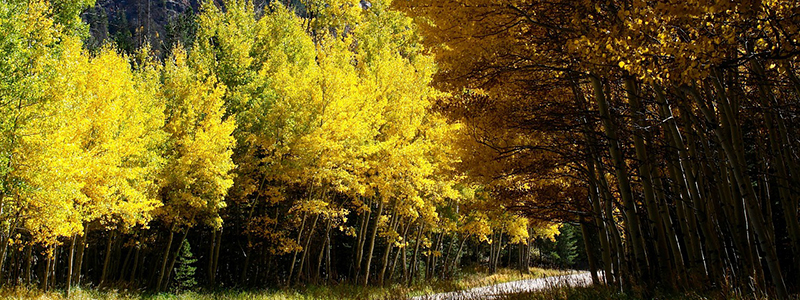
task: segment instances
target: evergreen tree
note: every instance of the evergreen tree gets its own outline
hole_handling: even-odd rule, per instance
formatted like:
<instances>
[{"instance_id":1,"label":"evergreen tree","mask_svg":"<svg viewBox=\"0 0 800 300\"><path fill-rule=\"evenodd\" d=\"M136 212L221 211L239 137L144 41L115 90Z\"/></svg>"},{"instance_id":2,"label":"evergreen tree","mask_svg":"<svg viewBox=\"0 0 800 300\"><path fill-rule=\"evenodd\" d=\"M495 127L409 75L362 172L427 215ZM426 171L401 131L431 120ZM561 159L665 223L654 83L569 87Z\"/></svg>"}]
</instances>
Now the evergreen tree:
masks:
<instances>
[{"instance_id":1,"label":"evergreen tree","mask_svg":"<svg viewBox=\"0 0 800 300\"><path fill-rule=\"evenodd\" d=\"M175 269L175 276L176 288L179 290L192 290L196 285L195 275L196 267L191 265L197 261L193 256L189 242L184 239L180 249L179 257L177 262L177 266Z\"/></svg>"},{"instance_id":2,"label":"evergreen tree","mask_svg":"<svg viewBox=\"0 0 800 300\"><path fill-rule=\"evenodd\" d=\"M556 244L555 253L556 263L563 267L570 267L575 263L578 255L578 249L577 244L579 236L576 234L577 229L573 224L565 223L560 229L560 233L556 238Z\"/></svg>"}]
</instances>

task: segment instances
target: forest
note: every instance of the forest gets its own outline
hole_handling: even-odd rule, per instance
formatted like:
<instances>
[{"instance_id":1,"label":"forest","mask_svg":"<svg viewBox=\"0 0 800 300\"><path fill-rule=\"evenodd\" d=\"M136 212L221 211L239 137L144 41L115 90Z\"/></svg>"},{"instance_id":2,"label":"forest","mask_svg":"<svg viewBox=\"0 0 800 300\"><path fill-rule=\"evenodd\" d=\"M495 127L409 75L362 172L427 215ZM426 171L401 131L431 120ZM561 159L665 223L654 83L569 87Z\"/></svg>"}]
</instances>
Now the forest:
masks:
<instances>
[{"instance_id":1,"label":"forest","mask_svg":"<svg viewBox=\"0 0 800 300\"><path fill-rule=\"evenodd\" d=\"M531 1L509 0L287 0L283 1L205 0L152 29L151 10L174 2L131 1L141 13L131 20L120 10L113 19L95 0L0 0L0 275L2 289L22 287L41 291L122 288L148 293L225 289L262 289L313 285L402 286L457 277L470 268L531 270L533 266L588 269L594 286L653 298L655 291L712 291L721 298L749 297L788 299L800 295L800 53L800 3L792 0L577 0Z\"/></svg>"}]
</instances>

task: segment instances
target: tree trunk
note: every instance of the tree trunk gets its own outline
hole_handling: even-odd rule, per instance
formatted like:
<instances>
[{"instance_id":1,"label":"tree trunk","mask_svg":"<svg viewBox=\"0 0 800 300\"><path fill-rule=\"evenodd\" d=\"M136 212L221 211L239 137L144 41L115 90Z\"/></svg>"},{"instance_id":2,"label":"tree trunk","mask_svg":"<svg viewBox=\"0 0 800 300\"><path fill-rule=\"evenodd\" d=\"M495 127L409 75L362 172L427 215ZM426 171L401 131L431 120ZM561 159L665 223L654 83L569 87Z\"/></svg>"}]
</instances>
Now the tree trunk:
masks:
<instances>
[{"instance_id":1,"label":"tree trunk","mask_svg":"<svg viewBox=\"0 0 800 300\"><path fill-rule=\"evenodd\" d=\"M332 259L331 254L331 244L333 244L332 237L329 233L328 238L329 238L328 245L325 250L326 250L326 280L327 278L329 282L331 278L336 278L335 274L333 272L335 269L332 268L332 264L331 263Z\"/></svg>"},{"instance_id":2,"label":"tree trunk","mask_svg":"<svg viewBox=\"0 0 800 300\"><path fill-rule=\"evenodd\" d=\"M585 249L589 263L589 267L592 279L593 285L599 285L600 281L597 272L597 261L592 246L590 235L590 230L586 224L587 222L584 217L581 217L580 225L583 237Z\"/></svg>"},{"instance_id":3,"label":"tree trunk","mask_svg":"<svg viewBox=\"0 0 800 300\"><path fill-rule=\"evenodd\" d=\"M765 110L762 114L769 134L769 146L776 161L773 165L779 176L775 177L778 184L778 190L780 195L782 211L786 225L787 233L789 237L792 251L794 255L793 259L795 268L800 268L800 261L797 257L800 253L800 224L798 220L796 195L792 193L790 187L792 178L787 170L791 160L791 154L785 152L792 147L782 133L777 121L773 119L772 112L767 110L777 104L771 90L766 84L767 79L762 66L758 61L752 61L751 64L757 78L760 103ZM721 87L721 83L717 83L718 90Z\"/></svg>"},{"instance_id":4,"label":"tree trunk","mask_svg":"<svg viewBox=\"0 0 800 300\"><path fill-rule=\"evenodd\" d=\"M74 255L75 253L76 241L77 237L73 236L70 247L69 253L68 266L68 270L66 278L67 283L65 284L67 285L66 290L66 297L69 298L71 292L72 284Z\"/></svg>"},{"instance_id":5,"label":"tree trunk","mask_svg":"<svg viewBox=\"0 0 800 300\"><path fill-rule=\"evenodd\" d=\"M384 205L384 201L378 198L379 204L378 209L373 227L372 235L370 236L369 249L367 254L363 286L367 285L369 281L369 277L371 264L375 243L376 235L377 237L379 219L383 211Z\"/></svg>"},{"instance_id":6,"label":"tree trunk","mask_svg":"<svg viewBox=\"0 0 800 300\"><path fill-rule=\"evenodd\" d=\"M100 283L97 285L101 287L105 284L107 278L109 266L111 259L111 251L112 245L114 241L116 231L111 230L108 234L107 243L104 260L101 276Z\"/></svg>"},{"instance_id":7,"label":"tree trunk","mask_svg":"<svg viewBox=\"0 0 800 300\"><path fill-rule=\"evenodd\" d=\"M167 272L166 268L174 236L176 226L174 223L170 229L167 243L162 259L161 267L157 281L157 286L156 290L160 292L162 289L162 284L164 280L166 271Z\"/></svg>"},{"instance_id":8,"label":"tree trunk","mask_svg":"<svg viewBox=\"0 0 800 300\"><path fill-rule=\"evenodd\" d=\"M619 187L620 195L623 201L624 213L626 217L625 226L630 236L630 243L634 253L635 265L640 270L639 275L646 277L649 273L647 265L647 259L645 251L645 245L641 231L635 203L633 198L626 165L619 146L619 142L616 131L616 128L611 119L608 103L606 99L606 94L600 81L597 77L592 76L591 79L602 120L604 130L608 139L609 149L616 173Z\"/></svg>"},{"instance_id":9,"label":"tree trunk","mask_svg":"<svg viewBox=\"0 0 800 300\"><path fill-rule=\"evenodd\" d=\"M451 252L453 245L457 242L456 239L457 234L453 234L451 238L450 242L446 248L445 249L445 254L443 258L442 269L440 275L440 276L444 277L448 267L449 267L449 260Z\"/></svg>"},{"instance_id":10,"label":"tree trunk","mask_svg":"<svg viewBox=\"0 0 800 300\"><path fill-rule=\"evenodd\" d=\"M393 248L393 243L386 238L386 249L384 255L382 259L381 270L378 275L378 281L380 286L384 286L384 280L389 261L389 257ZM400 222L399 218L396 213L396 207L395 205L391 212L392 216L392 220L390 223L389 227L392 231L396 232L396 227Z\"/></svg>"},{"instance_id":11,"label":"tree trunk","mask_svg":"<svg viewBox=\"0 0 800 300\"><path fill-rule=\"evenodd\" d=\"M32 276L31 271L32 273L32 250L33 246L32 245L28 245L27 247L26 245L25 261L24 272L23 276L24 282L27 286L31 284Z\"/></svg>"},{"instance_id":12,"label":"tree trunk","mask_svg":"<svg viewBox=\"0 0 800 300\"><path fill-rule=\"evenodd\" d=\"M418 228L418 232L416 236L415 243L415 247L414 252L412 258L412 263L410 267L410 274L407 278L407 285L410 286L413 282L413 280L418 272L417 270L418 266L418 256L421 238L425 225L420 220L420 224Z\"/></svg>"},{"instance_id":13,"label":"tree trunk","mask_svg":"<svg viewBox=\"0 0 800 300\"><path fill-rule=\"evenodd\" d=\"M462 240L459 247L453 260L452 266L451 268L452 272L455 272L459 266L459 264L458 264L460 260L461 254L466 243L470 236L471 235L466 235Z\"/></svg>"},{"instance_id":14,"label":"tree trunk","mask_svg":"<svg viewBox=\"0 0 800 300\"><path fill-rule=\"evenodd\" d=\"M600 197L597 185L594 164L594 157L587 160L589 183L589 195L594 216L594 221L595 225L598 229L602 253L603 258L602 258L604 270L604 277L606 284L613 286L614 284L614 280L612 266L612 259L610 242L607 230L609 230L608 226L615 226L614 224L606 225L607 222L613 222L610 216L604 216L600 202Z\"/></svg>"},{"instance_id":15,"label":"tree trunk","mask_svg":"<svg viewBox=\"0 0 800 300\"><path fill-rule=\"evenodd\" d=\"M52 258L50 256L46 256L45 259L45 266L42 279L42 283L41 283L43 292L47 292L49 289L49 285L50 271L52 262Z\"/></svg>"},{"instance_id":16,"label":"tree trunk","mask_svg":"<svg viewBox=\"0 0 800 300\"><path fill-rule=\"evenodd\" d=\"M135 252L133 262L133 266L129 276L129 281L133 281L137 278L135 277L137 270L138 266L140 263L140 259L141 245L144 241L144 237L142 236L139 241L135 246Z\"/></svg>"},{"instance_id":17,"label":"tree trunk","mask_svg":"<svg viewBox=\"0 0 800 300\"><path fill-rule=\"evenodd\" d=\"M212 271L212 287L216 282L216 278L219 267L218 265L221 246L222 242L223 232L223 227L220 227L217 233L216 238L216 246L214 247L214 251Z\"/></svg>"},{"instance_id":18,"label":"tree trunk","mask_svg":"<svg viewBox=\"0 0 800 300\"><path fill-rule=\"evenodd\" d=\"M208 264L207 270L207 274L209 282L209 286L213 287L215 284L215 280L214 275L215 271L213 267L214 267L214 257L216 242L217 228L212 229L212 234L209 245Z\"/></svg>"},{"instance_id":19,"label":"tree trunk","mask_svg":"<svg viewBox=\"0 0 800 300\"><path fill-rule=\"evenodd\" d=\"M295 250L292 257L290 271L289 275L287 278L287 285L291 283L291 280L294 274L294 268L298 252L299 251ZM296 242L299 246L300 245L303 231L305 226L305 222L307 218L307 212L303 212L303 217L301 222L301 226L297 236ZM247 263L247 259L246 262L244 263Z\"/></svg>"},{"instance_id":20,"label":"tree trunk","mask_svg":"<svg viewBox=\"0 0 800 300\"><path fill-rule=\"evenodd\" d=\"M788 295L777 256L774 243L770 239L771 234L764 224L764 219L761 213L755 191L745 169L746 165L743 155L741 139L733 141L722 131L727 128L733 132L738 130L738 126L734 120L732 111L725 101L718 101L719 105L723 108L721 113L722 127L715 127L714 132L731 164L731 169L743 198L745 210L749 216L748 220L756 235L758 246L764 253L766 262L775 287L778 298L787 299ZM687 90L695 100L707 120L713 124L717 124L713 112L705 106L701 96L692 89ZM738 134L734 133L731 138L736 138Z\"/></svg>"},{"instance_id":21,"label":"tree trunk","mask_svg":"<svg viewBox=\"0 0 800 300\"><path fill-rule=\"evenodd\" d=\"M495 253L493 256L493 261L491 262L491 266L490 270L493 274L494 273L498 271L498 266L500 259L501 252L503 247L503 238L505 227L503 227L499 232L499 236L498 241L495 247Z\"/></svg>"},{"instance_id":22,"label":"tree trunk","mask_svg":"<svg viewBox=\"0 0 800 300\"><path fill-rule=\"evenodd\" d=\"M594 135L596 130L586 117L582 121L584 122L586 141L586 157L587 183L589 188L588 197L594 215L593 220L599 234L599 238L601 249L605 283L609 285L613 285L613 273L612 269L610 241L608 235L606 221L607 219L614 227L612 216L604 217L603 211L601 207L597 179L597 173L595 168L596 156L595 145L599 145ZM577 83L573 81L572 86L573 93L579 106L584 110L586 115L589 115L588 104L583 92ZM527 256L531 253L529 248L523 259L526 261L524 270L529 271L527 264L528 259ZM587 247L587 257L589 249Z\"/></svg>"},{"instance_id":23,"label":"tree trunk","mask_svg":"<svg viewBox=\"0 0 800 300\"><path fill-rule=\"evenodd\" d=\"M657 246L655 255L657 266L654 266L655 269L663 269L667 274L660 274L669 278L673 278L671 267L667 260L669 255L665 231L658 213L658 208L656 204L651 175L651 165L644 140L640 134L633 134L635 152L639 168L639 174L645 200L645 206L650 225L648 230L651 234L656 236ZM627 77L624 82L629 104L633 112L635 122L637 123L639 128L647 128L647 124L642 116L647 113L642 107L633 78Z\"/></svg>"},{"instance_id":24,"label":"tree trunk","mask_svg":"<svg viewBox=\"0 0 800 300\"><path fill-rule=\"evenodd\" d=\"M132 264L136 262L131 262L131 260L135 251L135 247L129 247L124 259L123 260L123 264L121 269L119 272L119 280L125 280L125 278L128 272L127 272L130 267L131 263Z\"/></svg>"},{"instance_id":25,"label":"tree trunk","mask_svg":"<svg viewBox=\"0 0 800 300\"><path fill-rule=\"evenodd\" d=\"M83 224L85 229L83 233L79 238L77 249L77 261L73 275L74 277L73 281L76 287L81 285L81 277L83 264L83 260L85 252L87 240L88 235L87 224Z\"/></svg>"},{"instance_id":26,"label":"tree trunk","mask_svg":"<svg viewBox=\"0 0 800 300\"><path fill-rule=\"evenodd\" d=\"M402 239L403 243L402 247L398 248L398 250L394 260L391 267L391 271L389 277L391 279L395 278L394 274L396 270L399 256L403 255L403 264L407 263L405 258L407 250L408 242L408 233L414 222L409 222L405 227L403 231ZM404 265L404 276L406 270Z\"/></svg>"},{"instance_id":27,"label":"tree trunk","mask_svg":"<svg viewBox=\"0 0 800 300\"><path fill-rule=\"evenodd\" d=\"M303 269L305 265L306 258L310 253L309 249L311 240L314 234L315 228L316 230L316 225L321 214L317 214L313 222L309 232L304 246L300 264L297 274L296 280L299 281L303 273Z\"/></svg>"},{"instance_id":28,"label":"tree trunk","mask_svg":"<svg viewBox=\"0 0 800 300\"><path fill-rule=\"evenodd\" d=\"M187 227L184 231L184 233L179 241L178 246L176 250L172 256L167 272L165 275L165 282L163 283L163 287L165 290L168 289L171 278L172 272L181 250L183 242L186 240L190 228Z\"/></svg>"},{"instance_id":29,"label":"tree trunk","mask_svg":"<svg viewBox=\"0 0 800 300\"><path fill-rule=\"evenodd\" d=\"M316 278L317 280L321 279L321 267L323 262L323 258L327 248L330 241L330 234L332 226L332 219L329 218L327 223L326 228L325 238L322 244L317 260L316 274Z\"/></svg>"},{"instance_id":30,"label":"tree trunk","mask_svg":"<svg viewBox=\"0 0 800 300\"><path fill-rule=\"evenodd\" d=\"M0 241L0 284L4 283L5 279L5 274L4 270L7 253L10 239L13 229L16 225L10 224L7 233L2 236L2 241ZM3 195L0 193L0 202L2 199Z\"/></svg>"},{"instance_id":31,"label":"tree trunk","mask_svg":"<svg viewBox=\"0 0 800 300\"><path fill-rule=\"evenodd\" d=\"M367 206L369 208L366 213L361 220L361 224L359 232L358 237L355 263L352 265L355 265L354 278L356 279L360 278L361 274L361 268L363 259L364 247L366 242L369 222L372 210L372 205L373 201L370 197L370 200Z\"/></svg>"},{"instance_id":32,"label":"tree trunk","mask_svg":"<svg viewBox=\"0 0 800 300\"><path fill-rule=\"evenodd\" d=\"M623 264L624 258L624 253L619 230L616 224L612 208L613 200L613 196L610 191L608 182L604 175L605 173L602 168L602 164L597 166L600 167L599 180L603 201L605 205L603 208L604 212L608 219L608 223L607 228L609 232L609 240L613 250L612 262L613 266L615 279L614 280L619 288L621 288L626 284L623 280L623 275L626 271L625 265Z\"/></svg>"}]
</instances>

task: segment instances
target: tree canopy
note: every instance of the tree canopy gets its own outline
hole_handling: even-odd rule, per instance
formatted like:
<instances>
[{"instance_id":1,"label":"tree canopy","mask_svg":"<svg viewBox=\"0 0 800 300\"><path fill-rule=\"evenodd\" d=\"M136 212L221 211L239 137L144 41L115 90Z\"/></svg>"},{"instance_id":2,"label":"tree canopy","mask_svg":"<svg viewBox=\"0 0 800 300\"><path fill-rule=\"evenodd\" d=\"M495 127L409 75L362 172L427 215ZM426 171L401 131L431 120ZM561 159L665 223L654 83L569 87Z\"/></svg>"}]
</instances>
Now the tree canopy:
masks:
<instances>
[{"instance_id":1,"label":"tree canopy","mask_svg":"<svg viewBox=\"0 0 800 300\"><path fill-rule=\"evenodd\" d=\"M580 244L594 281L618 288L694 289L706 286L786 298L800 289L791 279L800 272L800 223L798 213L797 97L800 93L797 64L800 51L800 5L794 1L656 1L374 0L203 1L197 11L173 16L169 36L159 40L149 28L136 30L137 43L123 43L122 34L103 42L90 35L81 15L93 1L14 0L0 3L0 201L0 282L56 286L129 284L158 291L189 286L252 286L345 281L367 285L451 277L465 264L529 268L534 246L551 251L551 263L576 266ZM146 40L176 44L150 47Z\"/></svg>"}]
</instances>

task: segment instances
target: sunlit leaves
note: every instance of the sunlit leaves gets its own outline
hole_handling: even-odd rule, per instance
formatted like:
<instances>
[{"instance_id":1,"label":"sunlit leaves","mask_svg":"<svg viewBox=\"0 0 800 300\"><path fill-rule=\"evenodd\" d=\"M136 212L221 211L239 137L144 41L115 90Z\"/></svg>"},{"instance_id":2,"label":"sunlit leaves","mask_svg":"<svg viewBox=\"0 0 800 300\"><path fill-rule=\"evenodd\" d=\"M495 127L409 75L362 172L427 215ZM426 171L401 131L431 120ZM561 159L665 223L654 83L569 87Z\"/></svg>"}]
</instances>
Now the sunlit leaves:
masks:
<instances>
[{"instance_id":1,"label":"sunlit leaves","mask_svg":"<svg viewBox=\"0 0 800 300\"><path fill-rule=\"evenodd\" d=\"M165 204L160 215L169 224L180 226L193 226L197 221L216 227L221 226L222 221L218 214L220 209L225 206L224 198L233 183L231 172L235 167L231 159L232 149L236 143L232 135L236 125L232 117L225 117L223 98L225 86L219 83L214 75L196 72L187 65L185 52L180 48L176 48L164 68L163 78L164 84L162 92L167 102L165 131L170 135L166 152L167 163L161 176L161 195Z\"/></svg>"}]
</instances>

